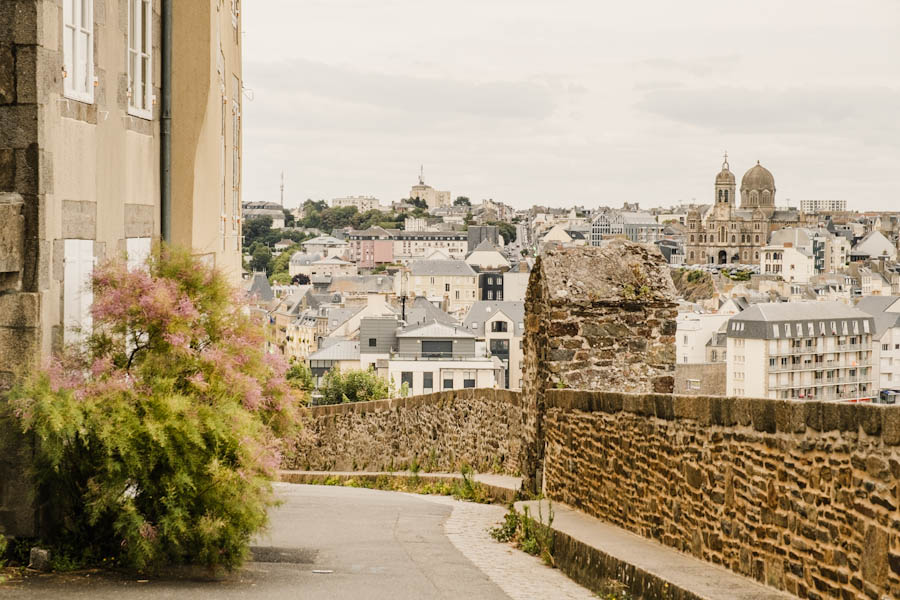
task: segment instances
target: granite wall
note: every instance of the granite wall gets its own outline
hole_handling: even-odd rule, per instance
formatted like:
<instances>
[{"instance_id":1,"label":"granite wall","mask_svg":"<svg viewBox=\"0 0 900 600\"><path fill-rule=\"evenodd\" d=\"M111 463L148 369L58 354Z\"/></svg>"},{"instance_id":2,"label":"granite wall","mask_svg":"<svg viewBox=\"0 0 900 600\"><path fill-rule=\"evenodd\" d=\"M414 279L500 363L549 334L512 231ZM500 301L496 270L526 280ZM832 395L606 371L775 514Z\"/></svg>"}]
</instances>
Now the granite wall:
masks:
<instances>
[{"instance_id":1,"label":"granite wall","mask_svg":"<svg viewBox=\"0 0 900 600\"><path fill-rule=\"evenodd\" d=\"M551 390L546 394L545 435L545 491L549 497L624 528L804 598L900 598L900 414L900 407L650 394L629 394Z\"/></svg>"},{"instance_id":2,"label":"granite wall","mask_svg":"<svg viewBox=\"0 0 900 600\"><path fill-rule=\"evenodd\" d=\"M471 389L442 392L416 397L307 408L304 416L305 426L284 458L283 467L288 469L350 471L403 470L416 462L424 471L457 472L464 463L479 471L517 474L522 450L522 403L518 393L505 390Z\"/></svg>"}]
</instances>

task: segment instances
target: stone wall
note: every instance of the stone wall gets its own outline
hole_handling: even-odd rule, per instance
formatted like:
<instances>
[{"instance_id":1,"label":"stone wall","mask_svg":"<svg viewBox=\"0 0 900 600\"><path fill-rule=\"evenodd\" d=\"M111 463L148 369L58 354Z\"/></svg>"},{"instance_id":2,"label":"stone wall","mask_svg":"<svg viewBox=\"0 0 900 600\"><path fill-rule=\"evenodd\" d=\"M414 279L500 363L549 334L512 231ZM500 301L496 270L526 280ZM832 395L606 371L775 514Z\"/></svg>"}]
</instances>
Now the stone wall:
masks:
<instances>
[{"instance_id":1,"label":"stone wall","mask_svg":"<svg viewBox=\"0 0 900 600\"><path fill-rule=\"evenodd\" d=\"M549 388L600 389L612 391L672 393L674 384L676 315L676 293L665 259L655 247L619 240L610 240L597 247L550 249L538 260L532 272L526 296L523 389L526 440L522 463L525 488L536 492L540 487L543 446L541 442L544 393Z\"/></svg>"},{"instance_id":2,"label":"stone wall","mask_svg":"<svg viewBox=\"0 0 900 600\"><path fill-rule=\"evenodd\" d=\"M900 598L900 407L648 394L627 394L549 390L545 399L545 490L549 497L629 530L805 598Z\"/></svg>"},{"instance_id":3,"label":"stone wall","mask_svg":"<svg viewBox=\"0 0 900 600\"><path fill-rule=\"evenodd\" d=\"M464 463L480 472L518 473L522 439L522 403L518 393L505 390L472 389L442 392L423 396L308 408L304 416L305 426L293 448L284 458L283 466L288 469L373 471L405 469L416 461L424 471L458 472Z\"/></svg>"}]
</instances>

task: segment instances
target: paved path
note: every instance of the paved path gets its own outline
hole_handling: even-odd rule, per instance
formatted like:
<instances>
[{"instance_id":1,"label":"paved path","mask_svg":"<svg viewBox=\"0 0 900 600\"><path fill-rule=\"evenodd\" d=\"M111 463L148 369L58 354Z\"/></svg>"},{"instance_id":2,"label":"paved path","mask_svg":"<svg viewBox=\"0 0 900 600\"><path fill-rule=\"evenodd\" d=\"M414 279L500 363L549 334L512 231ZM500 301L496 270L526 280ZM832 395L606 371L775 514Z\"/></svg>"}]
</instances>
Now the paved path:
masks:
<instances>
[{"instance_id":1,"label":"paved path","mask_svg":"<svg viewBox=\"0 0 900 600\"><path fill-rule=\"evenodd\" d=\"M220 581L200 581L187 578L151 579L141 584L134 578L67 576L38 577L14 586L0 586L0 597L10 598L82 600L221 599L244 598L334 600L354 599L417 600L424 598L498 600L592 598L590 594L535 558L491 540L485 530L504 515L502 507L458 502L451 499L355 488L277 484L277 490L284 503L273 512L270 533L255 541L258 562L251 562L240 572ZM333 571L317 575L316 570Z\"/></svg>"}]
</instances>

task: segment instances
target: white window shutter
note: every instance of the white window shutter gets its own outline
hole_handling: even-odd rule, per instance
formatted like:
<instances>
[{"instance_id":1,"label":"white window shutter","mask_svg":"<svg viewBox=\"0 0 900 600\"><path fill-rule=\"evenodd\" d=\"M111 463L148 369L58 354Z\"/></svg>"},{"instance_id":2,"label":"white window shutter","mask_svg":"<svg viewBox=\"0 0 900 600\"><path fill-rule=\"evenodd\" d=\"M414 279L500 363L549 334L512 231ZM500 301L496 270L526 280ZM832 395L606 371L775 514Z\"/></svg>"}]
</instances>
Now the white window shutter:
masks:
<instances>
[{"instance_id":1,"label":"white window shutter","mask_svg":"<svg viewBox=\"0 0 900 600\"><path fill-rule=\"evenodd\" d=\"M93 300L93 293L91 287L91 279L94 263L92 240L66 239L64 243L63 320L64 331L63 335L64 343L76 343L83 340L90 333L92 325L92 319L90 311Z\"/></svg>"}]
</instances>

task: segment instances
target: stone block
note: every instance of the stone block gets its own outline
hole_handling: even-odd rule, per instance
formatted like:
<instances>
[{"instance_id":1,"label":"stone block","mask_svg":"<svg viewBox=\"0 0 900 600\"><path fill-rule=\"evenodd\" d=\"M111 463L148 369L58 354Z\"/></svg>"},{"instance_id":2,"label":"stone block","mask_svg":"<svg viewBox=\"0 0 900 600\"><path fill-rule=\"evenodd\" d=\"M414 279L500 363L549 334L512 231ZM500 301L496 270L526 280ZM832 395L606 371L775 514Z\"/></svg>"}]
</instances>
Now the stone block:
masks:
<instances>
[{"instance_id":1,"label":"stone block","mask_svg":"<svg viewBox=\"0 0 900 600\"><path fill-rule=\"evenodd\" d=\"M0 327L15 328L35 328L39 326L40 312L40 295L36 293L21 293L9 293L0 295Z\"/></svg>"},{"instance_id":2,"label":"stone block","mask_svg":"<svg viewBox=\"0 0 900 600\"><path fill-rule=\"evenodd\" d=\"M37 142L37 128L38 122L37 105L0 105L0 148L26 148L31 144Z\"/></svg>"},{"instance_id":3,"label":"stone block","mask_svg":"<svg viewBox=\"0 0 900 600\"><path fill-rule=\"evenodd\" d=\"M15 190L15 151L10 148L5 149L0 149L0 193L11 192Z\"/></svg>"},{"instance_id":4,"label":"stone block","mask_svg":"<svg viewBox=\"0 0 900 600\"><path fill-rule=\"evenodd\" d=\"M32 104L37 103L38 97L36 71L37 73L37 46L20 45L16 49L16 101L20 104Z\"/></svg>"},{"instance_id":5,"label":"stone block","mask_svg":"<svg viewBox=\"0 0 900 600\"><path fill-rule=\"evenodd\" d=\"M46 549L35 547L30 548L30 558L28 568L39 571L49 571L51 568L50 555L50 551Z\"/></svg>"},{"instance_id":6,"label":"stone block","mask_svg":"<svg viewBox=\"0 0 900 600\"><path fill-rule=\"evenodd\" d=\"M16 91L15 86L16 72L14 48L12 44L0 42L0 104L12 104L16 102ZM0 40L5 39L0 35Z\"/></svg>"},{"instance_id":7,"label":"stone block","mask_svg":"<svg viewBox=\"0 0 900 600\"><path fill-rule=\"evenodd\" d=\"M23 212L24 204L21 197L17 194L6 194L0 193L0 273L13 272L18 272L22 270L24 265L24 235L25 221Z\"/></svg>"},{"instance_id":8,"label":"stone block","mask_svg":"<svg viewBox=\"0 0 900 600\"><path fill-rule=\"evenodd\" d=\"M96 202L65 200L62 203L62 233L61 237L65 239L96 239Z\"/></svg>"},{"instance_id":9,"label":"stone block","mask_svg":"<svg viewBox=\"0 0 900 600\"><path fill-rule=\"evenodd\" d=\"M34 328L18 328L0 327L0 369L8 372L17 373L26 369L33 368L37 363L39 356L39 347L38 330Z\"/></svg>"}]
</instances>

